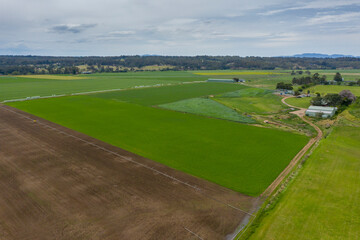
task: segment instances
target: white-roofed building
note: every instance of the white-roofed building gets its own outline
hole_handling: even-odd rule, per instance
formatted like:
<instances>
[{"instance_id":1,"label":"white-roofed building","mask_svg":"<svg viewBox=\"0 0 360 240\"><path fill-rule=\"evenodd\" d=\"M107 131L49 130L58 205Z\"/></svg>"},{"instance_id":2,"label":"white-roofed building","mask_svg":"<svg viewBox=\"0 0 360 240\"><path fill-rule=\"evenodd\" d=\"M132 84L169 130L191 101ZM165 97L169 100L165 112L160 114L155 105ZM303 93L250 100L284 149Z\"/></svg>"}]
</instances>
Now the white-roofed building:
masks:
<instances>
[{"instance_id":1,"label":"white-roofed building","mask_svg":"<svg viewBox=\"0 0 360 240\"><path fill-rule=\"evenodd\" d=\"M317 117L328 118L334 116L337 110L337 108L335 107L331 107L315 106L311 106L306 110L305 114L306 116Z\"/></svg>"}]
</instances>

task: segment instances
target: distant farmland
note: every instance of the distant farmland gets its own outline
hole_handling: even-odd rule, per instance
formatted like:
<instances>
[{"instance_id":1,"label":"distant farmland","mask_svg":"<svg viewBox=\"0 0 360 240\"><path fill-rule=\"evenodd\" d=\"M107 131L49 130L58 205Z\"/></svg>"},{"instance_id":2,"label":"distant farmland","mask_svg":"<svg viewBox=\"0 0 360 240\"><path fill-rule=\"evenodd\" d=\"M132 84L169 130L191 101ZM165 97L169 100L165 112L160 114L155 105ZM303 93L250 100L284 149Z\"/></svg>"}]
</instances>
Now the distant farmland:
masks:
<instances>
[{"instance_id":1,"label":"distant farmland","mask_svg":"<svg viewBox=\"0 0 360 240\"><path fill-rule=\"evenodd\" d=\"M44 75L9 76L0 76L0 101L14 99L24 98L34 96L50 96L54 94L67 94L93 91L130 88L138 86L152 86L158 84L178 84L184 82L198 81L205 80L206 77L199 76L186 72L141 72L137 73L129 72L130 73L112 74L93 74L84 76Z\"/></svg>"},{"instance_id":2,"label":"distant farmland","mask_svg":"<svg viewBox=\"0 0 360 240\"><path fill-rule=\"evenodd\" d=\"M218 83L193 83L191 84L187 84L172 86L166 86L153 88L135 89L124 91L118 91L110 93L103 93L91 95L94 97L97 97L105 99L110 99L133 103L149 106L167 103L181 100L191 98L204 96L212 94L218 94L241 89L248 88L240 84Z\"/></svg>"}]
</instances>

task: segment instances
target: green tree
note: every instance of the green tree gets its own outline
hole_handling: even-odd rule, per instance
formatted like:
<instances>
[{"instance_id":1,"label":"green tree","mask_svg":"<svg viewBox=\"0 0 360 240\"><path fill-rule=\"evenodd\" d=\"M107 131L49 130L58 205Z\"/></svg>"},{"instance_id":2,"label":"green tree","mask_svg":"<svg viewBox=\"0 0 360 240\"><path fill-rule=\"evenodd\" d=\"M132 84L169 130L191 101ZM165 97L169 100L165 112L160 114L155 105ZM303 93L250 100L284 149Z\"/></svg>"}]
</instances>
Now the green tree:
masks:
<instances>
[{"instance_id":1,"label":"green tree","mask_svg":"<svg viewBox=\"0 0 360 240\"><path fill-rule=\"evenodd\" d=\"M342 75L338 72L337 72L334 77L334 80L337 82L341 82L342 80Z\"/></svg>"},{"instance_id":2,"label":"green tree","mask_svg":"<svg viewBox=\"0 0 360 240\"><path fill-rule=\"evenodd\" d=\"M314 97L311 101L311 104L315 106L321 106L323 105L323 101L322 97L318 96Z\"/></svg>"},{"instance_id":3,"label":"green tree","mask_svg":"<svg viewBox=\"0 0 360 240\"><path fill-rule=\"evenodd\" d=\"M327 94L323 99L323 103L324 101L325 105L336 107L334 106L339 106L341 105L343 100L342 101L342 97L338 94Z\"/></svg>"}]
</instances>

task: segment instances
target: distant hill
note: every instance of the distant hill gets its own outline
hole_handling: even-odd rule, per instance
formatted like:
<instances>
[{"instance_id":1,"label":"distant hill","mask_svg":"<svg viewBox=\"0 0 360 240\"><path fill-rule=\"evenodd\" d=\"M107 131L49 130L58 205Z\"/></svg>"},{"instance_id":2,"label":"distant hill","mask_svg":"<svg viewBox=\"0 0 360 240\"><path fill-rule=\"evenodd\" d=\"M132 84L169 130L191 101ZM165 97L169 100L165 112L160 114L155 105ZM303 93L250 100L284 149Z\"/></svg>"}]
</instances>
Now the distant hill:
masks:
<instances>
[{"instance_id":1,"label":"distant hill","mask_svg":"<svg viewBox=\"0 0 360 240\"><path fill-rule=\"evenodd\" d=\"M340 58L344 57L359 58L359 56L348 55L336 54L328 55L328 54L310 53L304 53L302 54L298 54L288 57L303 58Z\"/></svg>"}]
</instances>

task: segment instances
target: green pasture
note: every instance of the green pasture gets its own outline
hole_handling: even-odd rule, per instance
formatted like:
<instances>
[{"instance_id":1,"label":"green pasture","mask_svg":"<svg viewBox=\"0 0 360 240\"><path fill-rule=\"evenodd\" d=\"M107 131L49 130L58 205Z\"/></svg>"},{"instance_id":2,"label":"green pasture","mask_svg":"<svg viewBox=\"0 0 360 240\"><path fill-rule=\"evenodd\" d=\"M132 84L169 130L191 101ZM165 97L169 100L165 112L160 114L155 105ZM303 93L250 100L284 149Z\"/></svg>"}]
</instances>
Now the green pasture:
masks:
<instances>
[{"instance_id":1,"label":"green pasture","mask_svg":"<svg viewBox=\"0 0 360 240\"><path fill-rule=\"evenodd\" d=\"M305 144L308 140L306 136L283 131L252 126L238 123L156 108L114 100L110 97L86 96L75 96L8 103L10 105L101 140L174 168L221 185L239 192L253 196L259 195L278 175Z\"/></svg>"},{"instance_id":2,"label":"green pasture","mask_svg":"<svg viewBox=\"0 0 360 240\"><path fill-rule=\"evenodd\" d=\"M349 113L360 120L360 98L356 98L358 99L349 107Z\"/></svg>"},{"instance_id":3,"label":"green pasture","mask_svg":"<svg viewBox=\"0 0 360 240\"><path fill-rule=\"evenodd\" d=\"M338 125L329 136L321 141L319 146L306 162L303 168L295 179L290 185L277 204L264 218L250 239L261 239L265 240L270 239L294 240L301 239L326 239L331 240L360 239L360 165L360 127L354 127Z\"/></svg>"},{"instance_id":4,"label":"green pasture","mask_svg":"<svg viewBox=\"0 0 360 240\"><path fill-rule=\"evenodd\" d=\"M310 101L311 101L313 97L296 98L295 97L293 98L289 98L285 100L287 103L293 106L301 108L307 108L311 105Z\"/></svg>"},{"instance_id":5,"label":"green pasture","mask_svg":"<svg viewBox=\"0 0 360 240\"><path fill-rule=\"evenodd\" d=\"M207 79L205 77L187 72L130 72L128 73L80 75L71 77L72 80L65 80L58 77L58 74L54 77L47 75L51 79L46 79L46 75L35 78L27 76L0 76L0 101L6 100L23 98L35 96L46 96L64 94L104 90L132 88L136 86L152 86L158 84L177 84L183 82L201 81ZM65 77L67 75L59 75ZM71 79L69 75L67 79ZM54 79L56 77L59 79Z\"/></svg>"},{"instance_id":6,"label":"green pasture","mask_svg":"<svg viewBox=\"0 0 360 240\"><path fill-rule=\"evenodd\" d=\"M230 108L211 99L207 98L191 98L193 99L188 99L166 104L159 105L159 107L172 110L189 113L201 115L210 117L217 118L234 121L245 123L255 123L256 121L246 116L241 115L236 111Z\"/></svg>"},{"instance_id":7,"label":"green pasture","mask_svg":"<svg viewBox=\"0 0 360 240\"><path fill-rule=\"evenodd\" d=\"M243 113L267 114L274 113L278 112L287 107L281 103L281 97L275 95L269 90L257 88L245 88L234 92L226 93L221 95L217 95L214 99L220 103L224 104L224 105Z\"/></svg>"},{"instance_id":8,"label":"green pasture","mask_svg":"<svg viewBox=\"0 0 360 240\"><path fill-rule=\"evenodd\" d=\"M116 100L150 106L168 103L190 98L205 96L212 94L216 94L247 88L247 87L242 85L229 83L192 83L190 84L185 84L170 86L166 86L151 88L133 89L125 91L119 91L108 93L104 93L94 94L93 97Z\"/></svg>"}]
</instances>

